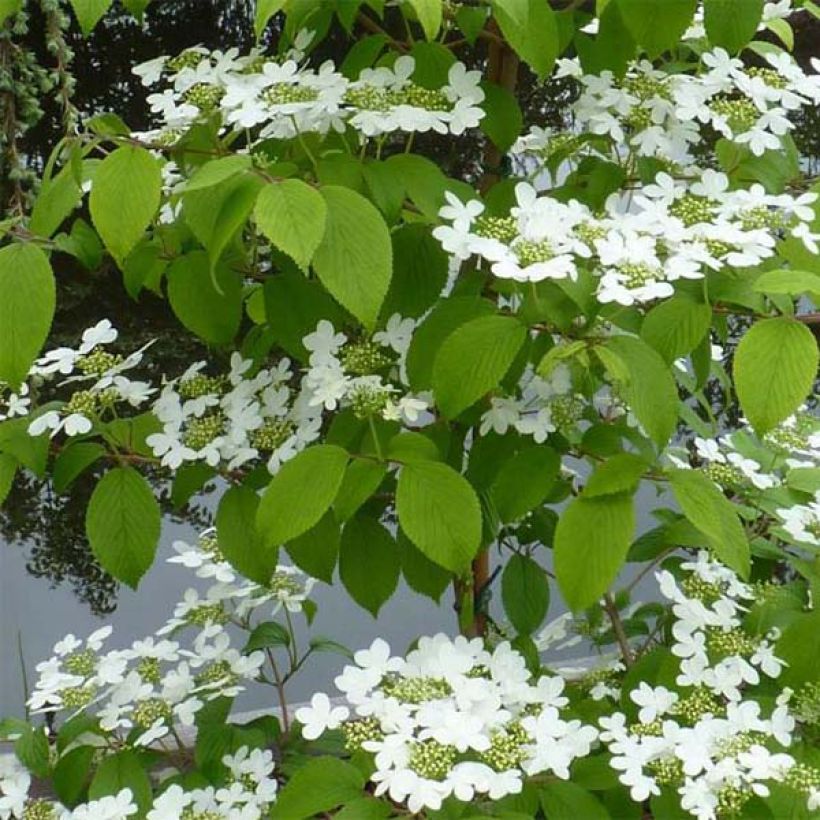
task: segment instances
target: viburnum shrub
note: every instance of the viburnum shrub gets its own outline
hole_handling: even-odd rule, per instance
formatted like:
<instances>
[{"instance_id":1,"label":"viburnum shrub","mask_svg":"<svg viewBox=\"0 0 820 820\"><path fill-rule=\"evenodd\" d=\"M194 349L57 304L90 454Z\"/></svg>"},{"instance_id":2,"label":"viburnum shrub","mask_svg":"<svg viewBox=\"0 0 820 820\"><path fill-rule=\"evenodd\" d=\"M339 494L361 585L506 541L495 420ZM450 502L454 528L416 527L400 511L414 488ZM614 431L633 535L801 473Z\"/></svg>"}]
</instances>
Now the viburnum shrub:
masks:
<instances>
[{"instance_id":1,"label":"viburnum shrub","mask_svg":"<svg viewBox=\"0 0 820 820\"><path fill-rule=\"evenodd\" d=\"M820 15L813 2L697 0L257 1L255 26L260 45L248 53L192 48L136 66L154 120L151 131L134 132L113 112L88 117L55 146L29 199L19 178L0 246L0 497L28 470L63 492L85 471L98 477L85 517L95 559L112 577L135 588L154 561L161 529L160 491L180 507L206 487L215 490L215 525L171 557L199 579L151 637L110 648L111 629L62 638L36 670L27 717L0 720L0 820L173 820L425 817L429 819L808 818L820 812L820 425L815 410L820 292L820 202L791 137L797 121L820 104L820 77L791 57L793 18ZM166 373L149 343L132 350L109 319L93 324L68 346L49 340L58 293L54 272L74 265L117 272L104 286L162 298L208 356ZM375 618L401 581L433 601L453 597L453 635L423 636L397 655L383 638L351 654L344 633L306 639L295 619L314 620L313 586L336 583ZM287 684L325 650L348 656L331 691L290 705ZM250 718L233 715L236 696L258 685L271 687L270 713ZM92 29L111 2L70 0L83 29ZM565 99L559 126L535 100L547 88ZM594 659L560 666L550 652L573 647ZM10 32L26 12L14 2L0 5ZM636 532L637 493L656 525ZM566 614L546 620L553 595Z\"/></svg>"}]
</instances>

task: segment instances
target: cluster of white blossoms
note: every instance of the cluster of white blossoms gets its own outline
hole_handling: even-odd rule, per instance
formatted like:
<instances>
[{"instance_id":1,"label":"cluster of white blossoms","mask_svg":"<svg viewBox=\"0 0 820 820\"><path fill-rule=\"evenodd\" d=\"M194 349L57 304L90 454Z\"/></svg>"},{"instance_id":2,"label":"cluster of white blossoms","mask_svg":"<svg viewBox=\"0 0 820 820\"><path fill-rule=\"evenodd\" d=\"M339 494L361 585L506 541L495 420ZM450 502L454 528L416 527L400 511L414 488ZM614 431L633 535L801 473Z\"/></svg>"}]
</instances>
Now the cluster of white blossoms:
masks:
<instances>
[{"instance_id":1,"label":"cluster of white blossoms","mask_svg":"<svg viewBox=\"0 0 820 820\"><path fill-rule=\"evenodd\" d=\"M427 88L413 81L416 64L413 56L400 56L391 64L363 70L355 81L347 78L329 60L314 70L304 63L301 51L292 52L279 62L256 51L240 56L237 49L221 52L191 47L174 58L160 57L134 68L136 73L148 87L164 80L167 87L147 98L152 111L161 119L161 129L153 134L159 141L172 141L196 120L219 113L226 128L238 131L257 128L258 139L289 139L304 133L344 132L349 126L364 140L393 132L459 134L478 125L485 113L479 104L484 100L480 71L468 71L462 63L454 63L448 71L448 82L440 88ZM310 35L300 37L309 43Z\"/></svg>"},{"instance_id":2,"label":"cluster of white blossoms","mask_svg":"<svg viewBox=\"0 0 820 820\"><path fill-rule=\"evenodd\" d=\"M701 469L721 488L743 498L747 507L756 509L774 523L771 534L796 547L820 546L820 482L817 478L817 468L820 463L820 419L803 408L763 436L758 438L749 427L712 439L694 438L694 453ZM677 467L689 468L691 464L672 448L667 456Z\"/></svg>"},{"instance_id":3,"label":"cluster of white blossoms","mask_svg":"<svg viewBox=\"0 0 820 820\"><path fill-rule=\"evenodd\" d=\"M690 180L676 179L662 171L653 182L634 191L611 194L602 214L575 200L565 202L539 192L526 181L515 186L516 204L505 216L485 215L485 205L477 199L464 203L449 192L439 215L445 223L433 230L444 250L462 261L476 255L495 276L519 282L539 282L543 280L574 280L590 274L597 278L596 296L600 302L633 305L673 296L675 281L702 278L709 272L729 267L752 267L775 255L776 241L786 233L800 239L812 253L817 253L820 234L811 233L816 193L768 195L761 185L732 190L727 175L711 169L693 170Z\"/></svg>"},{"instance_id":4,"label":"cluster of white blossoms","mask_svg":"<svg viewBox=\"0 0 820 820\"><path fill-rule=\"evenodd\" d=\"M95 421L108 417L115 417L117 408L141 408L156 391L149 383L129 378L125 373L140 365L148 344L126 356L109 351L107 347L118 339L118 331L105 319L85 330L77 348L61 347L51 350L35 361L29 372L29 381L35 386L59 379L58 387L72 386L71 398L56 409L49 409L34 418L28 428L30 435L37 436L47 432L53 437L62 432L69 436L80 435L90 432ZM29 398L29 385L24 383L16 396L14 415L23 416L33 412Z\"/></svg>"},{"instance_id":5,"label":"cluster of white blossoms","mask_svg":"<svg viewBox=\"0 0 820 820\"><path fill-rule=\"evenodd\" d=\"M796 724L788 706L792 691L784 689L773 704L764 696L761 703L748 694L748 689L780 674L782 663L775 655L771 640L752 636L742 628L743 613L755 596L754 589L740 581L735 573L701 552L696 560L683 563L684 577L679 583L668 570L657 575L661 591L671 602L674 617L672 655L679 659L678 676L669 682L675 689L643 683L628 694L638 714L634 723L621 711L600 719L602 739L612 755L611 763L634 800L641 802L660 793L662 787L677 790L682 808L701 820L712 820L726 814L740 814L748 798L770 794L765 781L784 782L807 795L810 810L820 806L820 772L799 764L784 750L791 745Z\"/></svg>"},{"instance_id":6,"label":"cluster of white blossoms","mask_svg":"<svg viewBox=\"0 0 820 820\"><path fill-rule=\"evenodd\" d=\"M38 677L28 704L32 713L58 713L66 719L82 714L94 718L99 737L119 748L151 748L159 751L180 750L180 727L192 727L200 710L214 698L234 698L250 684L264 680L265 654L261 651L244 652L234 647L233 630L247 637L260 621L267 621L285 608L289 614L301 611L315 582L291 566L278 565L267 584L258 584L241 577L222 556L214 530L205 530L195 546L181 541L174 542L175 555L168 562L182 565L211 584L203 594L193 587L186 590L169 620L152 635L133 642L129 649L104 650L113 629L107 625L81 640L70 634L55 644L53 657L36 665ZM277 793L271 751L242 748L222 760L229 773L226 785L186 791L174 784L157 796L148 820L176 820L184 816L210 816L252 820L265 816ZM24 814L30 807L28 774L4 758L0 758L0 820L42 815ZM41 814L50 820L72 820L127 817L135 811L113 811L115 797L108 797L113 813L107 814L102 806L88 803L70 813L51 803L53 814ZM193 630L193 636L185 645L174 638L183 630ZM122 805L130 805L130 797L116 796Z\"/></svg>"},{"instance_id":7,"label":"cluster of white blossoms","mask_svg":"<svg viewBox=\"0 0 820 820\"><path fill-rule=\"evenodd\" d=\"M567 780L572 761L589 753L597 737L597 730L561 713L568 700L563 694L564 679L553 676L532 677L522 656L505 641L489 652L481 639L451 638L441 634L419 639L417 647L404 658L391 656L388 644L380 639L354 656L355 665L346 666L334 682L348 705L335 707L325 694L314 695L311 705L295 712L306 738L317 738L324 730L341 728L349 751L363 750L373 755L375 793L407 805L411 812L438 808L449 795L466 802L482 796L495 800L521 791L524 777L548 772Z\"/></svg>"},{"instance_id":8,"label":"cluster of white blossoms","mask_svg":"<svg viewBox=\"0 0 820 820\"><path fill-rule=\"evenodd\" d=\"M30 380L34 385L61 376L57 388L71 392L67 400L34 415L28 427L29 435L74 436L90 434L98 423L127 416L128 407L150 410L162 428L146 437L147 445L163 466L176 470L184 463L200 462L230 471L261 460L272 474L320 436L325 413L350 407L358 418L376 417L416 424L431 402L406 391L405 359L416 322L395 314L371 337L351 341L324 319L302 340L310 355L309 365L301 374L286 357L267 367L255 368L253 362L234 352L227 373L210 374L205 360L194 363L177 379L164 378L161 388L127 377L125 373L141 364L147 346L126 356L105 349L117 339L117 332L106 319L84 332L79 347L50 350L31 367ZM31 413L27 383L8 402L15 416Z\"/></svg>"}]
</instances>

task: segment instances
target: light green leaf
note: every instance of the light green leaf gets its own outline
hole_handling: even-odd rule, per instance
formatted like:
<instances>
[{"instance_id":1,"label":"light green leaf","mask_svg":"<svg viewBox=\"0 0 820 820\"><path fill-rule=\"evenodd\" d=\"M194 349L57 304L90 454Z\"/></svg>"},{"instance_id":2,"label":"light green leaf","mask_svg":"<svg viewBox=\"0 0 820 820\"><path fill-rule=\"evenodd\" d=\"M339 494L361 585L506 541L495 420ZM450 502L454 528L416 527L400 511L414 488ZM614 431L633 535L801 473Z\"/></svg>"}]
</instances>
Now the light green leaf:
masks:
<instances>
[{"instance_id":1,"label":"light green leaf","mask_svg":"<svg viewBox=\"0 0 820 820\"><path fill-rule=\"evenodd\" d=\"M582 610L596 603L614 581L625 560L634 533L635 516L632 496L624 494L587 498L579 497L571 501L559 519L554 538L554 562L557 581L566 602L573 611Z\"/></svg>"},{"instance_id":2,"label":"light green leaf","mask_svg":"<svg viewBox=\"0 0 820 820\"><path fill-rule=\"evenodd\" d=\"M607 357L604 363L611 378L620 384L623 397L648 434L660 448L665 445L674 430L677 418L678 395L674 380L667 365L656 351L639 339L627 336L617 336L608 340L605 347L598 350L599 354L604 350L616 356L617 364Z\"/></svg>"},{"instance_id":3,"label":"light green leaf","mask_svg":"<svg viewBox=\"0 0 820 820\"><path fill-rule=\"evenodd\" d=\"M440 301L415 331L407 356L407 370L411 387L417 391L429 389L432 385L434 362L444 340L458 327L478 317L494 315L494 306L490 301L475 297L451 297Z\"/></svg>"},{"instance_id":4,"label":"light green leaf","mask_svg":"<svg viewBox=\"0 0 820 820\"><path fill-rule=\"evenodd\" d=\"M778 269L765 272L756 279L753 285L753 289L758 292L776 294L786 294L792 296L799 296L805 294L811 294L816 298L820 293L820 275L812 271L785 269Z\"/></svg>"},{"instance_id":5,"label":"light green leaf","mask_svg":"<svg viewBox=\"0 0 820 820\"><path fill-rule=\"evenodd\" d=\"M112 4L112 0L70 0L71 5L76 15L81 28L84 35L88 35L98 22L108 10Z\"/></svg>"},{"instance_id":6,"label":"light green leaf","mask_svg":"<svg viewBox=\"0 0 820 820\"><path fill-rule=\"evenodd\" d=\"M286 0L256 0L256 8L254 18L254 32L258 40L266 28L270 18L285 6Z\"/></svg>"},{"instance_id":7,"label":"light green leaf","mask_svg":"<svg viewBox=\"0 0 820 820\"><path fill-rule=\"evenodd\" d=\"M358 515L347 522L342 533L339 557L339 572L343 584L354 601L376 617L383 604L391 597L397 586L400 572L400 556L397 544L388 531L377 521L365 515Z\"/></svg>"},{"instance_id":8,"label":"light green leaf","mask_svg":"<svg viewBox=\"0 0 820 820\"><path fill-rule=\"evenodd\" d=\"M560 464L560 459L554 450L545 445L533 444L525 448L505 461L494 480L490 490L499 519L503 523L508 523L518 520L541 504L550 492L558 475Z\"/></svg>"},{"instance_id":9,"label":"light green leaf","mask_svg":"<svg viewBox=\"0 0 820 820\"><path fill-rule=\"evenodd\" d=\"M750 565L749 544L734 506L705 474L695 470L677 469L669 471L670 483L676 499L686 517L707 539L717 558L744 577L748 578Z\"/></svg>"},{"instance_id":10,"label":"light green leaf","mask_svg":"<svg viewBox=\"0 0 820 820\"><path fill-rule=\"evenodd\" d=\"M92 551L104 569L117 579L134 588L153 562L160 533L160 508L148 483L138 472L129 467L118 467L109 471L97 484L89 502L86 514L86 530Z\"/></svg>"},{"instance_id":11,"label":"light green leaf","mask_svg":"<svg viewBox=\"0 0 820 820\"><path fill-rule=\"evenodd\" d=\"M364 503L378 488L382 482L387 472L387 464L376 461L364 460L354 460L348 466L338 493L333 503L334 511L339 522L343 522L351 518Z\"/></svg>"},{"instance_id":12,"label":"light green leaf","mask_svg":"<svg viewBox=\"0 0 820 820\"><path fill-rule=\"evenodd\" d=\"M597 467L588 480L583 491L583 497L588 498L625 492L634 493L644 472L648 469L648 465L642 458L630 453L621 453L613 456Z\"/></svg>"},{"instance_id":13,"label":"light green leaf","mask_svg":"<svg viewBox=\"0 0 820 820\"><path fill-rule=\"evenodd\" d=\"M802 323L785 317L779 317L756 322L741 339L734 357L734 374L735 386L742 410L759 434L765 433L792 414L811 392L818 366L818 348L812 332Z\"/></svg>"},{"instance_id":14,"label":"light green leaf","mask_svg":"<svg viewBox=\"0 0 820 820\"><path fill-rule=\"evenodd\" d=\"M208 162L200 166L185 186L185 192L190 192L207 188L218 184L251 168L252 164L251 156L244 154L231 154Z\"/></svg>"},{"instance_id":15,"label":"light green leaf","mask_svg":"<svg viewBox=\"0 0 820 820\"><path fill-rule=\"evenodd\" d=\"M14 456L19 463L27 468L41 478L45 476L49 449L49 438L46 432L37 437L29 435L28 428L32 421L37 417L36 413L29 416L7 420L0 423L0 452Z\"/></svg>"},{"instance_id":16,"label":"light green leaf","mask_svg":"<svg viewBox=\"0 0 820 820\"><path fill-rule=\"evenodd\" d=\"M124 5L129 12L140 21L142 21L145 11L152 0L123 0Z\"/></svg>"},{"instance_id":17,"label":"light green leaf","mask_svg":"<svg viewBox=\"0 0 820 820\"><path fill-rule=\"evenodd\" d=\"M2 23L10 16L19 12L22 6L22 0L0 0L0 23Z\"/></svg>"},{"instance_id":18,"label":"light green leaf","mask_svg":"<svg viewBox=\"0 0 820 820\"><path fill-rule=\"evenodd\" d=\"M505 38L513 49L533 70L542 79L551 71L558 53L558 30L554 13L548 3L541 0L491 0L493 14Z\"/></svg>"},{"instance_id":19,"label":"light green leaf","mask_svg":"<svg viewBox=\"0 0 820 820\"><path fill-rule=\"evenodd\" d=\"M130 145L118 148L110 154L96 167L89 202L92 221L103 242L120 266L131 249L135 246L154 217L160 203L162 179L159 162L145 149L137 146Z\"/></svg>"},{"instance_id":20,"label":"light green leaf","mask_svg":"<svg viewBox=\"0 0 820 820\"><path fill-rule=\"evenodd\" d=\"M704 0L704 20L707 36L711 45L722 47L734 54L740 51L754 36L762 17L764 0Z\"/></svg>"},{"instance_id":21,"label":"light green leaf","mask_svg":"<svg viewBox=\"0 0 820 820\"><path fill-rule=\"evenodd\" d=\"M299 768L279 792L270 814L271 820L305 820L322 814L362 796L365 777L355 766L334 757L321 757L311 759Z\"/></svg>"},{"instance_id":22,"label":"light green leaf","mask_svg":"<svg viewBox=\"0 0 820 820\"><path fill-rule=\"evenodd\" d=\"M522 554L514 554L508 561L502 574L502 599L505 611L511 623L519 633L530 634L540 626L546 616L549 605L549 585L543 568L530 557Z\"/></svg>"},{"instance_id":23,"label":"light green leaf","mask_svg":"<svg viewBox=\"0 0 820 820\"><path fill-rule=\"evenodd\" d=\"M45 237L49 237L53 235L64 221L78 205L82 197L82 190L75 177L74 169L68 164L55 176L43 184L33 205L29 228L32 233Z\"/></svg>"},{"instance_id":24,"label":"light green leaf","mask_svg":"<svg viewBox=\"0 0 820 820\"><path fill-rule=\"evenodd\" d=\"M15 243L0 249L0 380L16 387L24 380L34 359L38 354L47 337L54 314L56 301L54 277L47 256L34 244Z\"/></svg>"},{"instance_id":25,"label":"light green leaf","mask_svg":"<svg viewBox=\"0 0 820 820\"><path fill-rule=\"evenodd\" d=\"M820 671L817 664L817 659L820 654L820 612L816 611L806 614L802 614L786 628L775 649L776 656L784 661L786 665L783 670L782 677L783 684L798 690L806 684L820 682Z\"/></svg>"},{"instance_id":26,"label":"light green leaf","mask_svg":"<svg viewBox=\"0 0 820 820\"><path fill-rule=\"evenodd\" d=\"M214 276L210 276L208 255L203 251L196 251L177 258L167 270L168 296L172 309L184 326L207 342L218 345L230 343L238 331L242 316L242 279L226 265L219 263L214 270ZM222 292L217 291L214 285L214 278Z\"/></svg>"},{"instance_id":27,"label":"light green leaf","mask_svg":"<svg viewBox=\"0 0 820 820\"><path fill-rule=\"evenodd\" d=\"M680 43L681 37L692 21L698 0L611 0L617 3L625 25L639 45L643 46L651 60Z\"/></svg>"},{"instance_id":28,"label":"light green leaf","mask_svg":"<svg viewBox=\"0 0 820 820\"><path fill-rule=\"evenodd\" d=\"M455 417L499 384L515 359L527 336L526 327L514 317L494 315L473 320L459 327L446 338L434 361L432 383L437 404L448 418Z\"/></svg>"},{"instance_id":29,"label":"light green leaf","mask_svg":"<svg viewBox=\"0 0 820 820\"><path fill-rule=\"evenodd\" d=\"M409 0L409 3L415 11L427 39L431 41L435 39L441 27L442 17L442 0Z\"/></svg>"},{"instance_id":30,"label":"light green leaf","mask_svg":"<svg viewBox=\"0 0 820 820\"><path fill-rule=\"evenodd\" d=\"M661 302L649 311L644 320L641 330L641 338L659 353L668 365L694 350L706 334L711 322L711 310L709 306L684 296L677 296Z\"/></svg>"},{"instance_id":31,"label":"light green leaf","mask_svg":"<svg viewBox=\"0 0 820 820\"><path fill-rule=\"evenodd\" d=\"M275 245L290 256L301 268L306 269L322 239L325 232L327 207L322 196L317 190L301 180L289 179L264 186L257 199L254 214L255 219L262 233Z\"/></svg>"},{"instance_id":32,"label":"light green leaf","mask_svg":"<svg viewBox=\"0 0 820 820\"><path fill-rule=\"evenodd\" d=\"M226 491L220 500L216 516L216 525L218 544L227 561L239 572L251 580L261 584L268 584L277 562L277 549L264 546L260 535L254 526L259 505L259 497L251 488L239 485L231 487Z\"/></svg>"},{"instance_id":33,"label":"light green leaf","mask_svg":"<svg viewBox=\"0 0 820 820\"><path fill-rule=\"evenodd\" d=\"M10 491L16 472L18 465L17 460L11 455L4 453L0 453L0 506L4 503Z\"/></svg>"},{"instance_id":34,"label":"light green leaf","mask_svg":"<svg viewBox=\"0 0 820 820\"><path fill-rule=\"evenodd\" d=\"M480 547L482 523L479 501L471 485L459 473L441 462L418 462L405 465L399 474L396 496L396 503L400 525L412 542L432 561L454 572L461 572L467 568Z\"/></svg>"},{"instance_id":35,"label":"light green leaf","mask_svg":"<svg viewBox=\"0 0 820 820\"><path fill-rule=\"evenodd\" d=\"M388 291L392 274L392 248L388 229L379 211L367 200L356 192L346 188L330 185L320 189L328 210L324 236L313 257L313 265L321 282L335 298L368 328L374 328L382 303Z\"/></svg>"},{"instance_id":36,"label":"light green leaf","mask_svg":"<svg viewBox=\"0 0 820 820\"><path fill-rule=\"evenodd\" d=\"M257 529L261 532L265 545L269 547L278 546L298 537L316 524L330 507L336 496L343 479L348 460L348 452L334 445L316 445L305 450L283 465L267 487L260 503L256 518Z\"/></svg>"}]
</instances>

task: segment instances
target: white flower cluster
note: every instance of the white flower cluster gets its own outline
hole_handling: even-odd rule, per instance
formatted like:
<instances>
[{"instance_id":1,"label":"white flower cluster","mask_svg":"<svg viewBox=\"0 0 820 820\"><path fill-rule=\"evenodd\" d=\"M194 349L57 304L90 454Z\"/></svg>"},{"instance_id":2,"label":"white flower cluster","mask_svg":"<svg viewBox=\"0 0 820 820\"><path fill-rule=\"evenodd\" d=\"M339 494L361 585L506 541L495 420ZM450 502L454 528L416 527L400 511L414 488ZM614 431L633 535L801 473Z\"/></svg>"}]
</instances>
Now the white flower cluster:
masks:
<instances>
[{"instance_id":1,"label":"white flower cluster","mask_svg":"<svg viewBox=\"0 0 820 820\"><path fill-rule=\"evenodd\" d=\"M446 85L431 90L413 81L416 65L413 56L399 56L393 64L363 70L356 81L347 79L329 60L314 70L301 62L301 55L294 54L280 63L256 51L241 57L235 48L223 53L194 47L173 58L160 57L134 68L145 85L153 85L166 76L169 87L148 97L151 110L163 120L157 139L172 140L196 120L219 112L226 128L239 131L259 128L258 139L288 139L304 133L344 132L349 126L364 139L394 132L430 132L458 134L477 126L484 115L480 71L468 71L461 62L450 67Z\"/></svg>"},{"instance_id":2,"label":"white flower cluster","mask_svg":"<svg viewBox=\"0 0 820 820\"><path fill-rule=\"evenodd\" d=\"M589 753L597 737L597 730L560 712L569 700L563 695L564 679L546 676L533 680L521 655L506 642L487 652L481 639L450 638L442 634L419 639L417 647L404 658L391 656L389 647L381 638L354 656L355 665L347 666L335 682L349 705L333 707L326 695L315 695L310 706L296 712L306 738L314 738L327 729L342 728L349 751L361 749L373 754L375 792L407 805L411 812L438 808L449 795L466 802L483 795L493 800L522 791L522 777L548 772L567 780L572 761Z\"/></svg>"},{"instance_id":3,"label":"white flower cluster","mask_svg":"<svg viewBox=\"0 0 820 820\"><path fill-rule=\"evenodd\" d=\"M753 589L739 580L735 573L702 552L695 561L684 562L681 567L686 573L681 583L666 569L657 575L662 593L671 601L674 618L672 654L680 661L674 689L642 683L628 695L637 708L637 722L630 723L625 713L617 712L600 719L602 739L612 754L611 764L635 801L641 802L660 793L663 786L676 789L683 809L701 820L713 820L728 813L740 813L747 800L754 795L768 796L766 781L782 782L797 762L781 749L790 746L796 723L788 708L790 691L785 691L770 708L746 694L764 678L777 678L782 667L769 640L752 637L740 625L746 602L755 599ZM810 791L810 802L818 798Z\"/></svg>"},{"instance_id":4,"label":"white flower cluster","mask_svg":"<svg viewBox=\"0 0 820 820\"><path fill-rule=\"evenodd\" d=\"M464 203L449 192L439 215L447 223L436 228L433 233L448 253L463 261L475 255L487 263L495 276L519 282L539 282L546 279L574 281L585 273L597 278L596 296L600 302L630 305L673 296L675 281L702 278L709 272L729 267L751 267L775 255L775 243L785 231L802 240L811 253L817 253L820 235L811 233L809 226L815 217L815 193L770 195L758 183L747 189L730 190L729 178L719 171L693 169L691 180L679 180L662 171L653 183L631 192L611 194L601 215L576 200L561 201L547 194L540 195L530 183L520 182L515 188L516 204L506 216L485 216L485 205L477 199Z\"/></svg>"},{"instance_id":5,"label":"white flower cluster","mask_svg":"<svg viewBox=\"0 0 820 820\"><path fill-rule=\"evenodd\" d=\"M578 59L560 60L557 75L573 77L581 86L580 97L570 106L578 132L606 137L640 157L651 157L682 166L694 164L693 146L709 143L709 133L715 133L739 145L746 146L757 157L769 150L780 150L782 139L795 127L789 116L803 107L820 103L820 75L807 75L790 55L779 50L765 53L763 67L749 66L719 47L702 53L695 73L661 70L645 59L633 63L622 79L607 70L598 75L584 74ZM517 144L518 153L543 153L550 148L549 136L539 130ZM813 60L812 64L816 71L820 62Z\"/></svg>"},{"instance_id":6,"label":"white flower cluster","mask_svg":"<svg viewBox=\"0 0 820 820\"><path fill-rule=\"evenodd\" d=\"M62 431L69 436L86 434L91 431L94 421L114 411L120 405L137 408L143 405L155 391L147 382L131 379L124 374L141 364L147 345L125 357L105 348L117 340L118 333L109 320L105 319L84 331L78 348L61 347L49 351L32 365L28 375L34 385L64 376L59 386L87 384L83 389L74 390L69 401L62 403L59 409L51 409L38 415L30 424L28 430L33 437L48 432L52 438ZM27 384L21 387L15 406L15 415L28 415L31 411Z\"/></svg>"},{"instance_id":7,"label":"white flower cluster","mask_svg":"<svg viewBox=\"0 0 820 820\"><path fill-rule=\"evenodd\" d=\"M748 507L755 508L772 520L782 522L773 531L774 535L796 546L820 546L820 482L814 477L820 461L820 419L803 408L760 439L748 427L713 439L694 438L695 452L702 469L718 486L743 498ZM670 450L669 458L678 467L689 468L689 462Z\"/></svg>"}]
</instances>

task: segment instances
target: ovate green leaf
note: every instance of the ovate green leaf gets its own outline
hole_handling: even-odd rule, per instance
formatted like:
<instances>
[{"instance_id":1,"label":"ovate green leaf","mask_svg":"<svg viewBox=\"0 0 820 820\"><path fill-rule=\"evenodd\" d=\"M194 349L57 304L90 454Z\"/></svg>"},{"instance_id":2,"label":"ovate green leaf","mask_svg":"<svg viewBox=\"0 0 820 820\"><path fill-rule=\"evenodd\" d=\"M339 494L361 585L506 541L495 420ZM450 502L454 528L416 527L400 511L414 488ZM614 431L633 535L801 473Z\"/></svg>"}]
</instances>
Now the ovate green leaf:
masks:
<instances>
[{"instance_id":1,"label":"ovate green leaf","mask_svg":"<svg viewBox=\"0 0 820 820\"><path fill-rule=\"evenodd\" d=\"M742 49L754 36L762 17L764 0L704 0L704 20L707 36L711 45L722 47L734 54Z\"/></svg>"},{"instance_id":2,"label":"ovate green leaf","mask_svg":"<svg viewBox=\"0 0 820 820\"><path fill-rule=\"evenodd\" d=\"M117 149L107 156L96 169L89 201L92 221L105 245L117 262L121 264L131 249L135 246L154 217L160 202L162 180L159 162L145 148L129 145Z\"/></svg>"},{"instance_id":3,"label":"ovate green leaf","mask_svg":"<svg viewBox=\"0 0 820 820\"><path fill-rule=\"evenodd\" d=\"M330 185L322 188L321 193L327 206L326 230L313 258L313 265L322 284L340 303L370 329L375 325L381 305L388 291L392 274L392 248L388 229L379 211L366 199L354 191L343 187Z\"/></svg>"},{"instance_id":4,"label":"ovate green leaf","mask_svg":"<svg viewBox=\"0 0 820 820\"><path fill-rule=\"evenodd\" d=\"M396 588L400 572L400 556L397 544L388 531L377 521L365 515L358 515L346 523L342 535L339 556L339 569L342 582L353 599L376 618L381 607L391 596Z\"/></svg>"},{"instance_id":5,"label":"ovate green leaf","mask_svg":"<svg viewBox=\"0 0 820 820\"><path fill-rule=\"evenodd\" d=\"M502 577L502 598L505 611L511 623L519 633L530 634L538 628L546 616L549 605L549 585L544 570L538 563L528 556L515 553L506 564Z\"/></svg>"},{"instance_id":6,"label":"ovate green leaf","mask_svg":"<svg viewBox=\"0 0 820 820\"><path fill-rule=\"evenodd\" d=\"M812 332L801 322L785 317L778 317L757 322L748 330L739 343L734 360L734 377L736 390L743 412L759 433L765 433L792 414L811 392L818 366L818 347Z\"/></svg>"},{"instance_id":7,"label":"ovate green leaf","mask_svg":"<svg viewBox=\"0 0 820 820\"><path fill-rule=\"evenodd\" d=\"M305 450L291 460L285 463L269 484L262 498L256 517L257 527L266 546L278 546L297 537L315 525L330 507L340 487L348 460L348 452L334 445L316 445Z\"/></svg>"},{"instance_id":8,"label":"ovate green leaf","mask_svg":"<svg viewBox=\"0 0 820 820\"><path fill-rule=\"evenodd\" d=\"M421 25L428 40L434 40L438 33L441 27L442 17L442 0L409 0L410 4L415 11Z\"/></svg>"},{"instance_id":9,"label":"ovate green leaf","mask_svg":"<svg viewBox=\"0 0 820 820\"><path fill-rule=\"evenodd\" d=\"M112 4L112 0L70 0L71 5L76 15L81 28L84 35L88 35L102 17L108 10Z\"/></svg>"},{"instance_id":10,"label":"ovate green leaf","mask_svg":"<svg viewBox=\"0 0 820 820\"><path fill-rule=\"evenodd\" d=\"M454 572L464 571L478 551L481 539L481 512L478 499L470 484L457 472L443 463L430 461L407 464L401 469L397 486L396 503L400 525L412 542L432 561Z\"/></svg>"},{"instance_id":11,"label":"ovate green leaf","mask_svg":"<svg viewBox=\"0 0 820 820\"><path fill-rule=\"evenodd\" d=\"M558 53L558 30L554 12L548 3L541 0L492 0L491 4L494 16L505 38L516 53L543 79L551 70Z\"/></svg>"},{"instance_id":12,"label":"ovate green leaf","mask_svg":"<svg viewBox=\"0 0 820 820\"><path fill-rule=\"evenodd\" d=\"M301 180L289 179L263 187L257 199L254 214L257 224L264 235L275 245L290 256L301 268L307 268L325 232L327 207L322 196L317 190Z\"/></svg>"},{"instance_id":13,"label":"ovate green leaf","mask_svg":"<svg viewBox=\"0 0 820 820\"><path fill-rule=\"evenodd\" d=\"M148 483L138 472L129 467L118 467L111 470L99 481L92 494L86 513L86 530L92 551L104 569L117 579L134 588L152 563L160 533L160 508Z\"/></svg>"},{"instance_id":14,"label":"ovate green leaf","mask_svg":"<svg viewBox=\"0 0 820 820\"><path fill-rule=\"evenodd\" d=\"M47 257L36 245L15 243L0 249L0 380L16 387L24 380L33 361L47 337L54 314L56 300L54 276Z\"/></svg>"},{"instance_id":15,"label":"ovate green leaf","mask_svg":"<svg viewBox=\"0 0 820 820\"><path fill-rule=\"evenodd\" d=\"M611 0L617 3L625 25L639 45L643 46L650 58L654 58L677 45L682 35L692 21L698 0Z\"/></svg>"}]
</instances>

